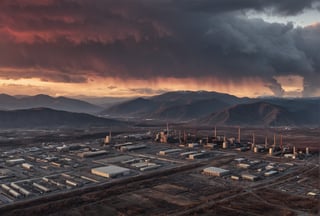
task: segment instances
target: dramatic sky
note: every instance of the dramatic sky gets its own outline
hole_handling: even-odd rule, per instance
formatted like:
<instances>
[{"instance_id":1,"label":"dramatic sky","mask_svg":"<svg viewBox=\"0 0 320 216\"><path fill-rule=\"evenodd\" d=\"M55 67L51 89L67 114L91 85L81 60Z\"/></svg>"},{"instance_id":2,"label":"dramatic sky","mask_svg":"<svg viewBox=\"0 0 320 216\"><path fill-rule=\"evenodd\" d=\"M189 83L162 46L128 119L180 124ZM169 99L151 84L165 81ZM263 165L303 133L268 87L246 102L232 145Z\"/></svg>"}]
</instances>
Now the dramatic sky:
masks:
<instances>
[{"instance_id":1,"label":"dramatic sky","mask_svg":"<svg viewBox=\"0 0 320 216\"><path fill-rule=\"evenodd\" d=\"M17 94L44 94L73 96L77 95L98 96L118 96L151 95L173 90L202 90L226 92L240 96L256 97L261 96L320 96L320 0L0 0L0 93Z\"/></svg>"}]
</instances>

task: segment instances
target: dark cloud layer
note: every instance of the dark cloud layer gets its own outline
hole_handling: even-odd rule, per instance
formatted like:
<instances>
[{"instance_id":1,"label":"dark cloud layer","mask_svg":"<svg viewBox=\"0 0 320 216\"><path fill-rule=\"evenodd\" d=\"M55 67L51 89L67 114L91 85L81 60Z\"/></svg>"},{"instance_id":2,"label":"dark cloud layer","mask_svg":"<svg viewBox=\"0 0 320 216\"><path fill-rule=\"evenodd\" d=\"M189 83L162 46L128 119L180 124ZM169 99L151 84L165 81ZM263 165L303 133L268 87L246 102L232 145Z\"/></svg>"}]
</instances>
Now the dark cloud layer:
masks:
<instances>
[{"instance_id":1,"label":"dark cloud layer","mask_svg":"<svg viewBox=\"0 0 320 216\"><path fill-rule=\"evenodd\" d=\"M222 0L176 0L175 2L181 6L190 10L195 11L210 12L208 13L217 12L234 11L241 10L245 10L250 9L258 11L267 11L281 14L282 15L294 15L301 12L305 9L316 7L313 4L319 1L315 0L266 0Z\"/></svg>"},{"instance_id":2,"label":"dark cloud layer","mask_svg":"<svg viewBox=\"0 0 320 216\"><path fill-rule=\"evenodd\" d=\"M85 82L90 75L110 77L148 79L166 77L184 78L203 77L215 77L223 82L229 80L244 80L248 78L260 78L277 95L283 95L283 90L274 77L285 75L298 75L304 77L304 96L312 96L315 91L319 89L320 75L319 35L320 25L301 28L294 28L292 24L271 24L259 19L248 19L243 13L249 10L266 11L283 16L297 14L308 8L316 7L316 0L270 0L266 1L256 0L141 0L134 1L128 0L45 0L41 1L3 0L0 5L0 75L7 78L38 77L44 80L63 82Z\"/></svg>"}]
</instances>

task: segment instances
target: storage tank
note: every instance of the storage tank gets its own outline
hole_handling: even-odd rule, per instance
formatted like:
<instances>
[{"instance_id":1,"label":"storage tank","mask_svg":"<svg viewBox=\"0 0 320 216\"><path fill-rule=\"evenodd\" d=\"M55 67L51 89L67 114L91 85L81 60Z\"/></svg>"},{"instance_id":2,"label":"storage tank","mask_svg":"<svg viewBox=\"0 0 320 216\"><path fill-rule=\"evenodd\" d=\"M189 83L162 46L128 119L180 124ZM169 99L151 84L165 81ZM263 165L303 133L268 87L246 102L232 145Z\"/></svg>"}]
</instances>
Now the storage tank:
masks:
<instances>
[{"instance_id":1,"label":"storage tank","mask_svg":"<svg viewBox=\"0 0 320 216\"><path fill-rule=\"evenodd\" d=\"M269 155L272 155L273 153L273 148L269 148Z\"/></svg>"},{"instance_id":2,"label":"storage tank","mask_svg":"<svg viewBox=\"0 0 320 216\"><path fill-rule=\"evenodd\" d=\"M228 143L229 142L225 141L223 143L223 147L222 145L223 149L227 149L228 147Z\"/></svg>"},{"instance_id":3,"label":"storage tank","mask_svg":"<svg viewBox=\"0 0 320 216\"><path fill-rule=\"evenodd\" d=\"M66 180L66 184L67 184L71 186L76 187L80 185L76 182L70 180Z\"/></svg>"},{"instance_id":4,"label":"storage tank","mask_svg":"<svg viewBox=\"0 0 320 216\"><path fill-rule=\"evenodd\" d=\"M1 185L2 189L5 189L3 190L8 191L12 189L8 186L4 184Z\"/></svg>"},{"instance_id":5,"label":"storage tank","mask_svg":"<svg viewBox=\"0 0 320 216\"><path fill-rule=\"evenodd\" d=\"M14 197L16 198L20 198L21 196L22 195L14 190L10 189L8 192Z\"/></svg>"},{"instance_id":6,"label":"storage tank","mask_svg":"<svg viewBox=\"0 0 320 216\"><path fill-rule=\"evenodd\" d=\"M50 189L44 186L34 182L33 185L35 187L41 190L46 193L52 191Z\"/></svg>"},{"instance_id":7,"label":"storage tank","mask_svg":"<svg viewBox=\"0 0 320 216\"><path fill-rule=\"evenodd\" d=\"M28 191L22 187L18 185L15 183L11 183L10 185L11 187L16 189L17 190L22 194L26 196L30 196L32 193Z\"/></svg>"}]
</instances>

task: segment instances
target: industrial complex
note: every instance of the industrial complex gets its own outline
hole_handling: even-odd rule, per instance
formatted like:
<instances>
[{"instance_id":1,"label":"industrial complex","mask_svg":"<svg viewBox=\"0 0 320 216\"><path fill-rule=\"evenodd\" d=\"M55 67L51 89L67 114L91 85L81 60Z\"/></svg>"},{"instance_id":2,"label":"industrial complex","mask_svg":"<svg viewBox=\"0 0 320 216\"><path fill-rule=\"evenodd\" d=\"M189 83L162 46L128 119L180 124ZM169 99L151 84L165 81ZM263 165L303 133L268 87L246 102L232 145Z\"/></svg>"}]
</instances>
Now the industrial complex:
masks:
<instances>
[{"instance_id":1,"label":"industrial complex","mask_svg":"<svg viewBox=\"0 0 320 216\"><path fill-rule=\"evenodd\" d=\"M104 187L155 178L160 179L164 176L169 175L175 176L173 181L166 179L162 181L167 183L152 185L151 199L163 199L172 205L192 207L203 204L202 199L205 199L214 206L221 202L219 197L223 196L225 201L233 199L237 193L245 195L248 189L259 191L266 188L297 196L302 197L314 204L319 203L320 191L317 174L314 178L308 179L308 173L319 172L319 164L313 161L318 161L319 153L311 149L286 145L281 134L272 134L272 143L268 143L268 137L258 140L255 132L242 139L240 129L238 129L236 138L218 134L216 128L211 132L200 134L176 130L172 130L157 128L152 133L140 134L131 134L125 133L111 136L110 132L106 132L106 137L90 139L85 142L54 142L31 146L16 148L5 146L1 152L0 169L0 208L9 209L17 203L26 202L67 193L73 193L90 188L95 191L94 187ZM308 211L313 214L319 213L314 205ZM296 214L307 210L300 208L292 211ZM197 198L192 197L198 193L202 194ZM195 189L201 184L203 189ZM221 192L216 186L224 188ZM297 190L295 181L300 186ZM213 193L205 195L209 190ZM196 184L191 184L192 178ZM202 191L207 187L207 192ZM165 195L166 191L172 191Z\"/></svg>"}]
</instances>

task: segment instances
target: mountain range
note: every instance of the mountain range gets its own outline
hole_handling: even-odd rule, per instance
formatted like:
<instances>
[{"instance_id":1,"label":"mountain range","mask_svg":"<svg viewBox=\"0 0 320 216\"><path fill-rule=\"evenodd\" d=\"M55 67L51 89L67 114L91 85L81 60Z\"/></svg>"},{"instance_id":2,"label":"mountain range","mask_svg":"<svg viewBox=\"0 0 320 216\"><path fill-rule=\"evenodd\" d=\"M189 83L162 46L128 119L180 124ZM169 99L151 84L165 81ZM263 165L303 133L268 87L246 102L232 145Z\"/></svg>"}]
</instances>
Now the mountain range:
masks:
<instances>
[{"instance_id":1,"label":"mountain range","mask_svg":"<svg viewBox=\"0 0 320 216\"><path fill-rule=\"evenodd\" d=\"M120 121L98 117L87 114L81 113L74 113L63 111L54 110L47 108L34 108L32 109L20 110L4 111L0 111L0 128L46 128L59 127L80 128L96 126L102 127L119 126L124 125L124 123Z\"/></svg>"},{"instance_id":2,"label":"mountain range","mask_svg":"<svg viewBox=\"0 0 320 216\"><path fill-rule=\"evenodd\" d=\"M238 98L231 95L213 92L199 91L200 92L184 91L180 91L176 92L170 92L148 98L139 98L127 101L113 106L101 112L102 115L129 117L154 118L167 120L171 119L180 120L189 120L201 117L230 106L241 103L250 101L250 98Z\"/></svg>"},{"instance_id":3,"label":"mountain range","mask_svg":"<svg viewBox=\"0 0 320 216\"><path fill-rule=\"evenodd\" d=\"M7 110L28 109L42 107L72 112L83 113L96 113L102 110L102 108L84 101L69 98L65 97L49 97L51 96L41 94L33 96L23 96L17 97L4 94L0 94L0 110Z\"/></svg>"},{"instance_id":4,"label":"mountain range","mask_svg":"<svg viewBox=\"0 0 320 216\"><path fill-rule=\"evenodd\" d=\"M197 92L183 91L181 92L170 92L160 95L148 98L138 98L115 105L101 112L101 114L105 115L121 117L134 117L163 120L164 121L189 121L198 124L211 125L209 124L230 125L278 126L289 125L295 126L310 125L320 126L320 98L239 98L231 95L214 92L207 92L203 91Z\"/></svg>"},{"instance_id":5,"label":"mountain range","mask_svg":"<svg viewBox=\"0 0 320 216\"><path fill-rule=\"evenodd\" d=\"M140 98L120 102L117 99L112 106L104 110L100 107L83 101L69 98L61 97L54 98L46 95L26 96L15 97L4 94L0 95L0 115L0 127L24 127L53 126L57 127L63 125L74 126L119 124L119 122L81 113L86 113L107 116L114 118L131 118L138 121L149 119L171 122L187 122L192 124L207 125L236 125L259 126L320 126L320 98L241 98L231 95L214 92L198 91L199 92L187 91L180 91L176 92L170 92L152 97Z\"/></svg>"}]
</instances>

